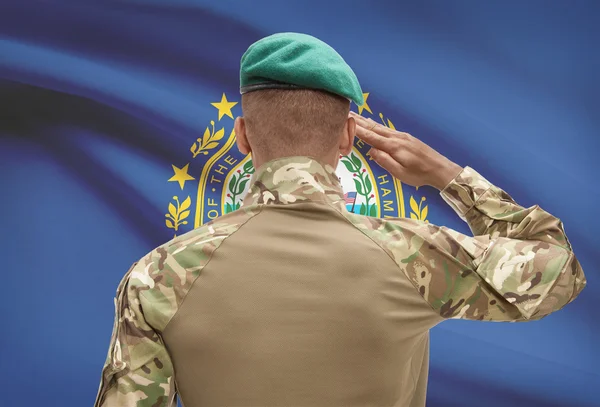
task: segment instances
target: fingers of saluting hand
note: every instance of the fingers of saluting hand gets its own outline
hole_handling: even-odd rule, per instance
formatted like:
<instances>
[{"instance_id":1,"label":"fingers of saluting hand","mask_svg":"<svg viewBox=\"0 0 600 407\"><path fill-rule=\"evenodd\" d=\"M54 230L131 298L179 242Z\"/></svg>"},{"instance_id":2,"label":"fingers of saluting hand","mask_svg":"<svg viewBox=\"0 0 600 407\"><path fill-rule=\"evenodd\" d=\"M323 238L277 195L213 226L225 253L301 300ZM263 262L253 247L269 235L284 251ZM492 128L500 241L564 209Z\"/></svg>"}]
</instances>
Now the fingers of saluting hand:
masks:
<instances>
[{"instance_id":1,"label":"fingers of saluting hand","mask_svg":"<svg viewBox=\"0 0 600 407\"><path fill-rule=\"evenodd\" d=\"M390 139L380 135L377 132L363 128L364 127L357 126L356 131L356 136L371 146L384 151L389 151L393 147L393 143Z\"/></svg>"},{"instance_id":2,"label":"fingers of saluting hand","mask_svg":"<svg viewBox=\"0 0 600 407\"><path fill-rule=\"evenodd\" d=\"M374 131L383 136L388 136L391 134L385 130L389 130L388 128L372 120L361 116L351 111L350 113L350 117L354 118L358 126L371 131Z\"/></svg>"},{"instance_id":3,"label":"fingers of saluting hand","mask_svg":"<svg viewBox=\"0 0 600 407\"><path fill-rule=\"evenodd\" d=\"M375 148L372 148L369 153L374 160L378 164L392 174L397 177L402 176L405 172L404 166L386 152Z\"/></svg>"},{"instance_id":4,"label":"fingers of saluting hand","mask_svg":"<svg viewBox=\"0 0 600 407\"><path fill-rule=\"evenodd\" d=\"M371 119L368 119L357 114L351 111L349 116L355 119L358 126L370 131L372 131L384 137L400 139L401 140L410 140L415 138L407 133L394 130L376 122Z\"/></svg>"},{"instance_id":5,"label":"fingers of saluting hand","mask_svg":"<svg viewBox=\"0 0 600 407\"><path fill-rule=\"evenodd\" d=\"M383 151L389 151L393 149L395 142L391 137L392 135L388 132L386 127L375 122L354 114L350 115L357 121L356 136L371 146Z\"/></svg>"}]
</instances>

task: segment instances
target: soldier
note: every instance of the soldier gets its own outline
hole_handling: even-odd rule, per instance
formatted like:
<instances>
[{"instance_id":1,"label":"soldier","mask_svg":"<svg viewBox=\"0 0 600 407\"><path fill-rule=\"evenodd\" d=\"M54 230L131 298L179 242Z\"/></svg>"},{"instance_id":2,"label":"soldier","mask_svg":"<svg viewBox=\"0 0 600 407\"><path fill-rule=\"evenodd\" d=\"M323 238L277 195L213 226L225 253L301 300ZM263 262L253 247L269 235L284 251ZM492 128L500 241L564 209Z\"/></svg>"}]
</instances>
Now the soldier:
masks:
<instances>
[{"instance_id":1,"label":"soldier","mask_svg":"<svg viewBox=\"0 0 600 407\"><path fill-rule=\"evenodd\" d=\"M348 112L351 100L362 105L363 94L355 74L335 50L315 38L301 34L285 33L267 37L251 45L241 60L241 85L243 116L235 121L238 148L245 154L251 154L256 170L242 208L180 236L150 252L131 268L117 287L116 318L108 356L95 406L174 406L177 392L186 407L207 406L425 406L429 350L429 329L446 319L457 318L485 321L525 321L539 319L567 305L583 290L586 280L559 220L538 206L524 208L470 167L460 167L411 135L395 131ZM355 135L371 145L373 159L401 181L415 186L429 185L439 189L444 200L468 223L475 237L417 220L372 218L347 212L339 180L334 171L340 156L350 153Z\"/></svg>"}]
</instances>

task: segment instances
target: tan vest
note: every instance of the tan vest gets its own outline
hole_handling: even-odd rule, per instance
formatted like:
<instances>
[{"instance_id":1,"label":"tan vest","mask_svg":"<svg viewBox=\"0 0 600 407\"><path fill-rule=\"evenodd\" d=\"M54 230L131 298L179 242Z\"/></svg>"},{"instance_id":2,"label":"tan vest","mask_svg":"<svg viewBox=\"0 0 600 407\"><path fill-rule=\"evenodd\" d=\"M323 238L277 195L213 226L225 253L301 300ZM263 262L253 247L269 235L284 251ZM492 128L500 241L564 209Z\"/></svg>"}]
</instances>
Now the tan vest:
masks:
<instances>
[{"instance_id":1,"label":"tan vest","mask_svg":"<svg viewBox=\"0 0 600 407\"><path fill-rule=\"evenodd\" d=\"M287 206L269 205L223 242L190 291L162 336L174 362L178 388L185 406L425 406L429 346L428 330L441 319L428 305L385 252L334 209L322 203L303 203Z\"/></svg>"},{"instance_id":2,"label":"tan vest","mask_svg":"<svg viewBox=\"0 0 600 407\"><path fill-rule=\"evenodd\" d=\"M183 235L148 253L125 277L118 290L115 328L96 406L170 406L177 390L186 407L228 406L233 407L295 406L304 407L425 406L429 356L429 329L446 318L505 321L537 319L563 307L583 289L586 281L558 220L538 207L524 208L468 167L441 192L443 198L468 222L476 237L411 219L376 219L347 212L343 193L333 169L308 157L291 157L266 163L254 174L250 190L241 209Z\"/></svg>"}]
</instances>

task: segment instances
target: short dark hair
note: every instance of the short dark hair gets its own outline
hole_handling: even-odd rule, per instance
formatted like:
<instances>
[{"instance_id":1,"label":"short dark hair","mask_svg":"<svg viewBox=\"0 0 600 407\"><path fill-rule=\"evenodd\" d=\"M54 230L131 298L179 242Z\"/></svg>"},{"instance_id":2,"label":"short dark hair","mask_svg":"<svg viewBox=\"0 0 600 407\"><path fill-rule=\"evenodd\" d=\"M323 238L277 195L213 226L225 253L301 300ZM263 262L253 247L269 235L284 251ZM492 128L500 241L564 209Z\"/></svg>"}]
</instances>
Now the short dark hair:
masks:
<instances>
[{"instance_id":1,"label":"short dark hair","mask_svg":"<svg viewBox=\"0 0 600 407\"><path fill-rule=\"evenodd\" d=\"M324 153L334 149L344 128L350 108L349 100L325 91L305 89L266 89L242 94L242 106L249 143L253 150L259 151L264 157L275 158L282 156L303 155L319 157Z\"/></svg>"}]
</instances>

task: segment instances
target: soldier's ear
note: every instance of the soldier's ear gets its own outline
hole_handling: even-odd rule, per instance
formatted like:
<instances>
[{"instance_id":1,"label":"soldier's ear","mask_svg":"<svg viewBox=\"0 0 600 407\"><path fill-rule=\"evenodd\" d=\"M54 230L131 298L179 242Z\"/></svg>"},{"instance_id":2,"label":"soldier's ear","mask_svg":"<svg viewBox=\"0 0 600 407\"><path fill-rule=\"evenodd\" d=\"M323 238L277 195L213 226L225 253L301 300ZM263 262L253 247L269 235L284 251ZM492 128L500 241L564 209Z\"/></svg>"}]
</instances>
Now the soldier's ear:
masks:
<instances>
[{"instance_id":1,"label":"soldier's ear","mask_svg":"<svg viewBox=\"0 0 600 407\"><path fill-rule=\"evenodd\" d=\"M342 155L348 155L352 150L353 145L356 132L356 123L353 117L349 117L346 122L343 133L340 139L339 150Z\"/></svg>"},{"instance_id":2,"label":"soldier's ear","mask_svg":"<svg viewBox=\"0 0 600 407\"><path fill-rule=\"evenodd\" d=\"M237 117L234 123L234 128L236 136L236 141L238 148L242 154L247 155L251 153L251 149L247 138L245 121L243 117Z\"/></svg>"}]
</instances>

